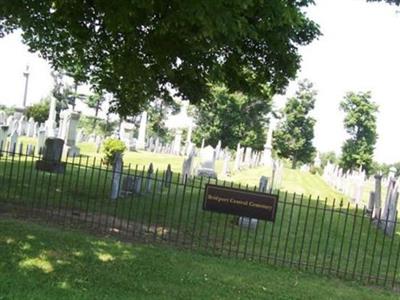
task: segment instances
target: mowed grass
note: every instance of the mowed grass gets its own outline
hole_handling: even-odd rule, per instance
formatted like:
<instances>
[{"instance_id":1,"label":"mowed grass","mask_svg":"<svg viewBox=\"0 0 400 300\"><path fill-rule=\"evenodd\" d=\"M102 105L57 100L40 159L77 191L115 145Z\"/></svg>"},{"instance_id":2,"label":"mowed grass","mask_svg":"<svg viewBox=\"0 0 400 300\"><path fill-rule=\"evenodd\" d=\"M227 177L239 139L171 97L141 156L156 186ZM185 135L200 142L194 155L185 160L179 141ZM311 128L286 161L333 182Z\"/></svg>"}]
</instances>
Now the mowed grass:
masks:
<instances>
[{"instance_id":1,"label":"mowed grass","mask_svg":"<svg viewBox=\"0 0 400 300\"><path fill-rule=\"evenodd\" d=\"M153 242L178 245L201 252L246 259L251 258L276 265L288 266L324 275L333 275L353 280L359 280L373 285L380 284L391 286L399 283L400 273L398 269L400 242L399 233L393 239L386 236L371 223L369 218L364 215L362 210L353 208L346 202L313 198L286 193L280 194L275 223L260 220L255 230L238 226L237 217L203 210L204 184L209 180L205 178L191 179L184 185L175 175L171 184L167 185L163 182L164 174L160 172L151 182L150 188L147 187L146 175L140 170L125 170L125 173L142 177L140 194L133 194L111 201L110 196L112 172L104 167L89 168L84 164L68 163L65 174L53 174L36 170L32 158L15 156L3 156L0 162L0 202L20 207L49 212L49 218L54 216L67 225L72 220L81 220L84 216L85 226L95 227L99 230L126 230L128 224L141 225L129 229L129 234L137 239ZM96 219L92 213L107 217L107 219Z\"/></svg>"},{"instance_id":2,"label":"mowed grass","mask_svg":"<svg viewBox=\"0 0 400 300\"><path fill-rule=\"evenodd\" d=\"M68 232L11 219L0 219L0 299L7 299L375 299L398 299L400 295L379 289L363 287L355 283L325 278L296 271L273 267L259 263L213 257L178 250L166 247L156 247L138 244L126 244L110 239L99 239L76 231Z\"/></svg>"}]
</instances>

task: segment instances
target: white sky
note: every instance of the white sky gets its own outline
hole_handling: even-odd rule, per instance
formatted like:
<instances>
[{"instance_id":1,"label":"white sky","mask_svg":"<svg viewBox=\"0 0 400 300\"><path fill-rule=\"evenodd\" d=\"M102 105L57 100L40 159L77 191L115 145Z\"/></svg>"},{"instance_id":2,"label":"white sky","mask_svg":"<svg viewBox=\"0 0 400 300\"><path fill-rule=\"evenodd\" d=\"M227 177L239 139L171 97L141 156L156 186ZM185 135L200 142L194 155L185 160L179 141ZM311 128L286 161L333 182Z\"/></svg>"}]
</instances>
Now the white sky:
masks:
<instances>
[{"instance_id":1,"label":"white sky","mask_svg":"<svg viewBox=\"0 0 400 300\"><path fill-rule=\"evenodd\" d=\"M307 78L313 82L318 92L315 114L317 120L314 143L319 151L339 151L345 137L343 126L343 114L339 112L338 105L347 91L372 91L373 100L379 105L378 126L379 137L374 157L381 162L391 162L400 161L400 146L397 121L400 115L400 14L396 14L397 7L381 3L368 3L364 0L317 0L316 5L307 10L309 17L316 21L320 26L323 36L318 40L300 50L303 58L302 65L298 78ZM53 83L48 64L36 54L31 54L21 42L18 33L0 39L0 104L22 106L24 86L23 72L26 65L30 65L29 89L27 103L33 103L48 95ZM287 95L292 95L297 85L293 83L289 86ZM276 97L277 105L282 107L285 97Z\"/></svg>"}]
</instances>

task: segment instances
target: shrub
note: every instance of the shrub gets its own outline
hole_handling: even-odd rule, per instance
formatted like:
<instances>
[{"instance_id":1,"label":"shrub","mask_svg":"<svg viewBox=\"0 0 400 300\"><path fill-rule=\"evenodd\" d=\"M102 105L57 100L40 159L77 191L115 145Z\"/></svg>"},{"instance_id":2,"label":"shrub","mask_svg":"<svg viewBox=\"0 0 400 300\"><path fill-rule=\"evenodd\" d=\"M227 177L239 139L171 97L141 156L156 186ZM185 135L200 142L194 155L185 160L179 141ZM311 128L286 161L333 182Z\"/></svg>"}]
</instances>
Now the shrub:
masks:
<instances>
[{"instance_id":1,"label":"shrub","mask_svg":"<svg viewBox=\"0 0 400 300\"><path fill-rule=\"evenodd\" d=\"M26 114L28 118L32 117L36 122L40 123L44 123L48 118L49 113L50 103L49 99L43 99L38 103L34 104L28 107L26 111Z\"/></svg>"},{"instance_id":2,"label":"shrub","mask_svg":"<svg viewBox=\"0 0 400 300\"><path fill-rule=\"evenodd\" d=\"M316 174L321 175L323 174L323 172L322 168L314 166L313 165L310 169L310 173L314 175Z\"/></svg>"},{"instance_id":3,"label":"shrub","mask_svg":"<svg viewBox=\"0 0 400 300\"><path fill-rule=\"evenodd\" d=\"M108 139L104 141L103 145L103 149L104 159L105 163L110 164L114 161L116 153L118 153L118 152L122 154L126 149L126 147L125 143L118 139Z\"/></svg>"}]
</instances>

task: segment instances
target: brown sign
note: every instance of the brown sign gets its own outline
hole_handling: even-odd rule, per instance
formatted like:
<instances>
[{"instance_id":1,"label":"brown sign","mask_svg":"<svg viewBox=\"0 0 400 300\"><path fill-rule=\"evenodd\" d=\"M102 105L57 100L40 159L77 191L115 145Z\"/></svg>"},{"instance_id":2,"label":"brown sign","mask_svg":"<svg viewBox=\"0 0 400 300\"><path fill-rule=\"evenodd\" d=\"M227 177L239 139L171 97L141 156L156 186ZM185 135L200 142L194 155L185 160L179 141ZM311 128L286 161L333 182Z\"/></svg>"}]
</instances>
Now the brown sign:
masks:
<instances>
[{"instance_id":1,"label":"brown sign","mask_svg":"<svg viewBox=\"0 0 400 300\"><path fill-rule=\"evenodd\" d=\"M206 186L203 205L203 209L217 212L230 214L258 219L273 221L275 220L276 211L278 200L278 196L276 195L250 191L242 190L234 188L218 186L217 185L207 184Z\"/></svg>"}]
</instances>

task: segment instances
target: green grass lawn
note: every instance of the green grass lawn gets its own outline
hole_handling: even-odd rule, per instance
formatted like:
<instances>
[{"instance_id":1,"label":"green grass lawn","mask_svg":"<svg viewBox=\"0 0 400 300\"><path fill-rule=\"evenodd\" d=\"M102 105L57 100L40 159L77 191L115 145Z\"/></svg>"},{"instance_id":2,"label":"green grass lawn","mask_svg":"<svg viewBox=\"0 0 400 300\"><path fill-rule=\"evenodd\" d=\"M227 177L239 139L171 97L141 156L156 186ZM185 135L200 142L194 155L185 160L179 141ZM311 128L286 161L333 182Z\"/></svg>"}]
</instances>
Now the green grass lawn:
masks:
<instances>
[{"instance_id":1,"label":"green grass lawn","mask_svg":"<svg viewBox=\"0 0 400 300\"><path fill-rule=\"evenodd\" d=\"M259 263L206 256L164 247L159 247L137 244L126 244L110 239L98 239L77 231L65 232L60 230L9 219L0 219L0 299L364 299L399 299L399 295L381 289L364 287L354 283L331 279L296 271L273 267Z\"/></svg>"}]
</instances>

